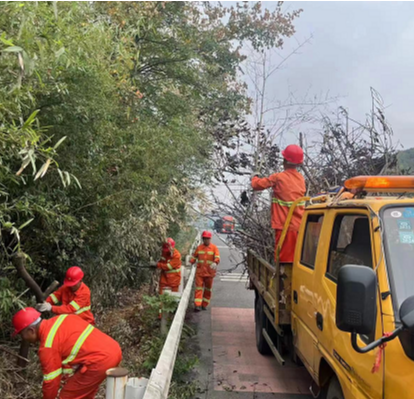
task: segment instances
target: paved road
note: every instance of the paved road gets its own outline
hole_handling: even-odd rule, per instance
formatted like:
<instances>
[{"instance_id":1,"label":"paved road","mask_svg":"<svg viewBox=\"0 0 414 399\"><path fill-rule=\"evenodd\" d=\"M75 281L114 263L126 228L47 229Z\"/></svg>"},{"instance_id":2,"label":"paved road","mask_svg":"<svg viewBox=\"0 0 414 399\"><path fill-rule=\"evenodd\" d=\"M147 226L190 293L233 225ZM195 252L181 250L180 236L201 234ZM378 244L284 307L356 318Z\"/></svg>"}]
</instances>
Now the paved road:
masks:
<instances>
[{"instance_id":1,"label":"paved road","mask_svg":"<svg viewBox=\"0 0 414 399\"><path fill-rule=\"evenodd\" d=\"M243 274L244 265L237 266L242 260L241 254L236 250L228 247L226 243L226 235L213 235L213 243L217 245L221 254L221 262L218 269L218 274L214 281L213 294L209 310L194 314L190 317L197 327L197 345L200 361L197 370L197 378L201 387L201 391L196 397L202 399L231 399L235 398L244 399L250 398L267 399L306 399L311 398L308 388L310 384L310 378L305 369L291 364L281 367L273 356L262 356L257 352L255 344L254 317L254 292L246 289L247 276Z\"/></svg>"}]
</instances>

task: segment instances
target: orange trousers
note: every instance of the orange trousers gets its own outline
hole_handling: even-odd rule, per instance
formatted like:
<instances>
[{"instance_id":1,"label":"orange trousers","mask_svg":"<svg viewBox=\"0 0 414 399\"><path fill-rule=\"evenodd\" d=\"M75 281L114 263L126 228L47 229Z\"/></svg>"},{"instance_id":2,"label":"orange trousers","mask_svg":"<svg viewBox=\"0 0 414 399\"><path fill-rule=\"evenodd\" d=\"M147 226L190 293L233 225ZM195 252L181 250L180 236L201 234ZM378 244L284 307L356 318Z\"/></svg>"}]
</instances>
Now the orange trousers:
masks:
<instances>
[{"instance_id":1,"label":"orange trousers","mask_svg":"<svg viewBox=\"0 0 414 399\"><path fill-rule=\"evenodd\" d=\"M106 378L106 371L111 368L118 366L122 359L122 353L119 348L119 353L114 354L111 358L104 359L98 364L90 365L85 371L82 368L71 377L67 381L60 392L59 399L94 399L100 385Z\"/></svg>"},{"instance_id":2,"label":"orange trousers","mask_svg":"<svg viewBox=\"0 0 414 399\"><path fill-rule=\"evenodd\" d=\"M293 263L296 244L298 233L298 231L294 231L288 230L279 256L280 260L280 263ZM275 262L276 260L277 246L283 230L275 230Z\"/></svg>"},{"instance_id":3,"label":"orange trousers","mask_svg":"<svg viewBox=\"0 0 414 399\"><path fill-rule=\"evenodd\" d=\"M213 279L215 277L203 277L196 274L195 281L195 297L194 302L196 307L206 307L209 305L212 293Z\"/></svg>"}]
</instances>

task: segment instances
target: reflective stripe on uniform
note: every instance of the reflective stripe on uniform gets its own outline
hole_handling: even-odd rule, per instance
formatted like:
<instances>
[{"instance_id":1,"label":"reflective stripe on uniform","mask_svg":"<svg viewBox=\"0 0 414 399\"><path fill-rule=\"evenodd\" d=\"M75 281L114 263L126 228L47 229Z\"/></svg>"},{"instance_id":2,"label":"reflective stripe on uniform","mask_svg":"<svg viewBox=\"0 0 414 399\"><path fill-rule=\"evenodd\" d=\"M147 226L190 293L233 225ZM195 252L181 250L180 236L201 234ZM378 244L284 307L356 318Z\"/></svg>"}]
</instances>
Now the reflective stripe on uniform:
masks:
<instances>
[{"instance_id":1,"label":"reflective stripe on uniform","mask_svg":"<svg viewBox=\"0 0 414 399\"><path fill-rule=\"evenodd\" d=\"M78 315L82 313L91 309L91 306L88 306L81 308L74 313L77 315Z\"/></svg>"},{"instance_id":2,"label":"reflective stripe on uniform","mask_svg":"<svg viewBox=\"0 0 414 399\"><path fill-rule=\"evenodd\" d=\"M167 266L169 270L173 270L173 268L169 262L168 261Z\"/></svg>"},{"instance_id":3,"label":"reflective stripe on uniform","mask_svg":"<svg viewBox=\"0 0 414 399\"><path fill-rule=\"evenodd\" d=\"M206 264L211 264L214 262L210 260L205 261L208 263Z\"/></svg>"},{"instance_id":4,"label":"reflective stripe on uniform","mask_svg":"<svg viewBox=\"0 0 414 399\"><path fill-rule=\"evenodd\" d=\"M64 375L72 375L74 374L74 370L71 368L63 368L62 371Z\"/></svg>"},{"instance_id":5,"label":"reflective stripe on uniform","mask_svg":"<svg viewBox=\"0 0 414 399\"><path fill-rule=\"evenodd\" d=\"M54 304L58 304L59 302L56 296L52 293L50 296L50 297L52 300Z\"/></svg>"},{"instance_id":6,"label":"reflective stripe on uniform","mask_svg":"<svg viewBox=\"0 0 414 399\"><path fill-rule=\"evenodd\" d=\"M181 269L172 269L174 270L166 271L165 272L166 274L175 273L180 273L181 271Z\"/></svg>"},{"instance_id":7,"label":"reflective stripe on uniform","mask_svg":"<svg viewBox=\"0 0 414 399\"><path fill-rule=\"evenodd\" d=\"M203 290L203 287L195 287L195 290Z\"/></svg>"},{"instance_id":8,"label":"reflective stripe on uniform","mask_svg":"<svg viewBox=\"0 0 414 399\"><path fill-rule=\"evenodd\" d=\"M210 255L214 255L214 251L208 251L207 254Z\"/></svg>"},{"instance_id":9,"label":"reflective stripe on uniform","mask_svg":"<svg viewBox=\"0 0 414 399\"><path fill-rule=\"evenodd\" d=\"M162 260L166 260L166 258L164 257L159 258Z\"/></svg>"},{"instance_id":10,"label":"reflective stripe on uniform","mask_svg":"<svg viewBox=\"0 0 414 399\"><path fill-rule=\"evenodd\" d=\"M75 344L71 351L70 355L64 360L63 359L62 364L67 364L75 359L79 352L84 342L94 329L93 325L89 325L83 332L78 339Z\"/></svg>"},{"instance_id":11,"label":"reflective stripe on uniform","mask_svg":"<svg viewBox=\"0 0 414 399\"><path fill-rule=\"evenodd\" d=\"M205 251L199 251L198 254L205 254Z\"/></svg>"},{"instance_id":12,"label":"reflective stripe on uniform","mask_svg":"<svg viewBox=\"0 0 414 399\"><path fill-rule=\"evenodd\" d=\"M201 303L202 301L202 299L195 299L195 302L198 303L198 302Z\"/></svg>"},{"instance_id":13,"label":"reflective stripe on uniform","mask_svg":"<svg viewBox=\"0 0 414 399\"><path fill-rule=\"evenodd\" d=\"M215 258L216 259L220 259L220 255L216 255Z\"/></svg>"},{"instance_id":14,"label":"reflective stripe on uniform","mask_svg":"<svg viewBox=\"0 0 414 399\"><path fill-rule=\"evenodd\" d=\"M212 289L204 287L206 288L203 288L207 291L212 292Z\"/></svg>"},{"instance_id":15,"label":"reflective stripe on uniform","mask_svg":"<svg viewBox=\"0 0 414 399\"><path fill-rule=\"evenodd\" d=\"M272 202L278 204L282 206L289 207L293 205L294 201L284 201L274 197L272 198ZM304 206L305 204L305 202L303 201L299 203L298 202L298 206Z\"/></svg>"},{"instance_id":16,"label":"reflective stripe on uniform","mask_svg":"<svg viewBox=\"0 0 414 399\"><path fill-rule=\"evenodd\" d=\"M74 300L70 302L69 305L73 306L74 307L76 311L80 309L80 307Z\"/></svg>"},{"instance_id":17,"label":"reflective stripe on uniform","mask_svg":"<svg viewBox=\"0 0 414 399\"><path fill-rule=\"evenodd\" d=\"M197 263L203 263L205 261L203 260L198 260Z\"/></svg>"},{"instance_id":18,"label":"reflective stripe on uniform","mask_svg":"<svg viewBox=\"0 0 414 399\"><path fill-rule=\"evenodd\" d=\"M50 381L58 377L62 374L62 368L60 368L48 374L44 375L43 376L43 380L46 381Z\"/></svg>"},{"instance_id":19,"label":"reflective stripe on uniform","mask_svg":"<svg viewBox=\"0 0 414 399\"><path fill-rule=\"evenodd\" d=\"M57 332L58 329L64 320L68 315L62 315L60 316L59 316L53 325L47 336L46 342L45 343L45 347L47 348L51 348L53 344L53 341Z\"/></svg>"},{"instance_id":20,"label":"reflective stripe on uniform","mask_svg":"<svg viewBox=\"0 0 414 399\"><path fill-rule=\"evenodd\" d=\"M202 302L210 303L210 300L205 298L204 297L202 301L204 301Z\"/></svg>"}]
</instances>

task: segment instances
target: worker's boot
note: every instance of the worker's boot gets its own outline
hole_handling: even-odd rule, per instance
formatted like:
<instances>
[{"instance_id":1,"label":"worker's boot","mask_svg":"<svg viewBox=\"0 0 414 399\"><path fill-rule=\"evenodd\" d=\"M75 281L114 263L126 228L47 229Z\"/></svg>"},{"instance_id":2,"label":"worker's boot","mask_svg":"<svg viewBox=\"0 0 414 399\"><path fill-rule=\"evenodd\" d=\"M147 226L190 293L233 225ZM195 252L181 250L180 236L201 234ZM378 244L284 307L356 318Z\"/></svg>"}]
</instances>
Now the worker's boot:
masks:
<instances>
[{"instance_id":1,"label":"worker's boot","mask_svg":"<svg viewBox=\"0 0 414 399\"><path fill-rule=\"evenodd\" d=\"M196 311L194 312L198 312L201 311L201 307L200 306L196 306L194 310Z\"/></svg>"},{"instance_id":2,"label":"worker's boot","mask_svg":"<svg viewBox=\"0 0 414 399\"><path fill-rule=\"evenodd\" d=\"M202 309L204 311L208 310L206 309L208 308L203 306Z\"/></svg>"}]
</instances>

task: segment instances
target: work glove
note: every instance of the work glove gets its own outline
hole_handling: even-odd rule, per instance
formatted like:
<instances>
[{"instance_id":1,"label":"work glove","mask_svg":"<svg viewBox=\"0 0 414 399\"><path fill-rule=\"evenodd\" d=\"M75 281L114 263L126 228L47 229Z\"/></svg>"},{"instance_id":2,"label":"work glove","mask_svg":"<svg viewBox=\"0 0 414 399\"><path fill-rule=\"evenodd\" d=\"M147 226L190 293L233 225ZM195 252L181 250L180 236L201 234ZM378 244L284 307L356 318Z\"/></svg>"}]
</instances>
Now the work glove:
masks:
<instances>
[{"instance_id":1,"label":"work glove","mask_svg":"<svg viewBox=\"0 0 414 399\"><path fill-rule=\"evenodd\" d=\"M253 177L261 175L257 172L255 171L251 174L250 178L253 179Z\"/></svg>"},{"instance_id":2,"label":"work glove","mask_svg":"<svg viewBox=\"0 0 414 399\"><path fill-rule=\"evenodd\" d=\"M150 261L149 264L149 266L153 268L157 268L157 262L153 261Z\"/></svg>"},{"instance_id":3,"label":"work glove","mask_svg":"<svg viewBox=\"0 0 414 399\"><path fill-rule=\"evenodd\" d=\"M51 311L52 307L52 305L51 304L47 302L42 302L44 303L38 303L36 306L36 310L37 310L42 313L42 312Z\"/></svg>"},{"instance_id":4,"label":"work glove","mask_svg":"<svg viewBox=\"0 0 414 399\"><path fill-rule=\"evenodd\" d=\"M212 268L210 269L217 270L217 265L218 267L217 263L213 262L215 263L213 263L209 266Z\"/></svg>"}]
</instances>

